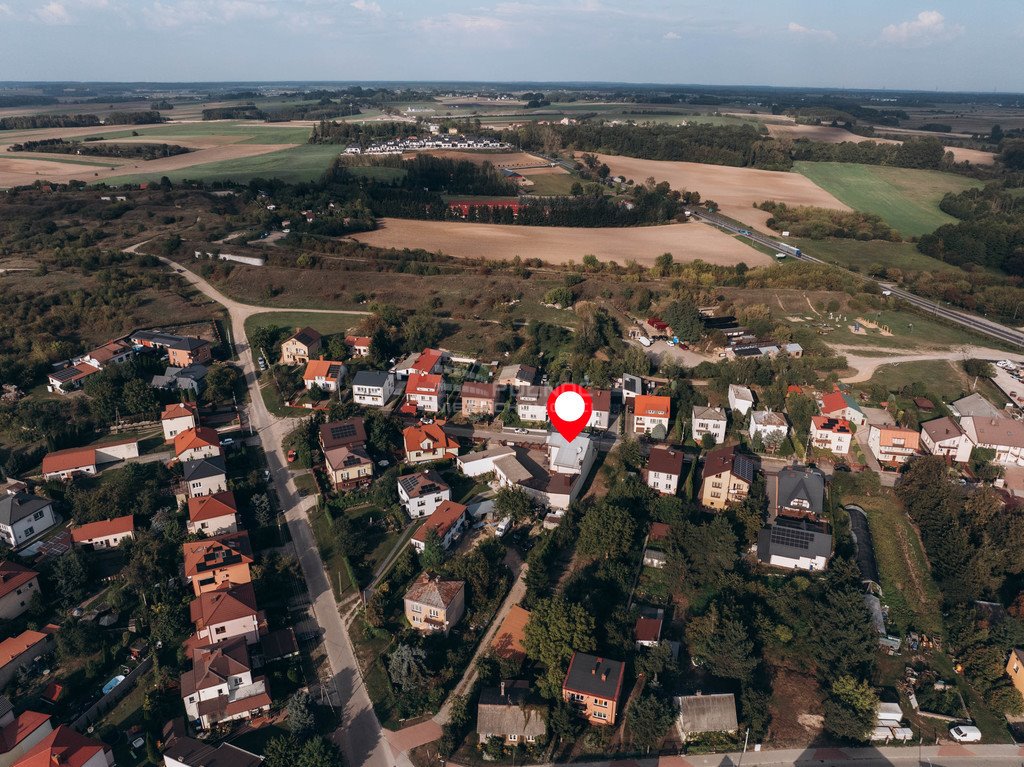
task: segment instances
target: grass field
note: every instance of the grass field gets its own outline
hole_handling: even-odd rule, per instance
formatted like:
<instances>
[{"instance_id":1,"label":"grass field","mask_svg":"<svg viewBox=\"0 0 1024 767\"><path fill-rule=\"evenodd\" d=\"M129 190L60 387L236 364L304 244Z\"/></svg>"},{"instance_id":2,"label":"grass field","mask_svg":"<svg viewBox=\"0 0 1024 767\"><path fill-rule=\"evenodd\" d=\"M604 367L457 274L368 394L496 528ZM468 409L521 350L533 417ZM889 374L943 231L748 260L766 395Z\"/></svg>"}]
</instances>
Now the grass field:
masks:
<instances>
[{"instance_id":1,"label":"grass field","mask_svg":"<svg viewBox=\"0 0 1024 767\"><path fill-rule=\"evenodd\" d=\"M127 138L132 137L134 132L147 138L173 140L191 136L230 136L239 138L239 143L276 144L301 144L307 141L311 133L311 128L304 126L293 126L281 127L236 121L205 121L201 122L177 123L151 126L141 126L130 129L97 130L89 136L81 139L100 137L107 139Z\"/></svg>"},{"instance_id":2,"label":"grass field","mask_svg":"<svg viewBox=\"0 0 1024 767\"><path fill-rule=\"evenodd\" d=\"M879 240L873 240L864 242L848 239L834 239L816 240L793 238L790 243L810 255L843 267L858 270L862 273L867 273L870 267L880 264L913 272L922 271L959 271L958 267L920 253L915 244L907 242L890 242Z\"/></svg>"},{"instance_id":3,"label":"grass field","mask_svg":"<svg viewBox=\"0 0 1024 767\"><path fill-rule=\"evenodd\" d=\"M526 172L525 177L534 182L533 186L526 187L522 190L528 194L544 196L568 196L574 183L579 183L581 179L569 174L554 174L550 173L531 175Z\"/></svg>"},{"instance_id":4,"label":"grass field","mask_svg":"<svg viewBox=\"0 0 1024 767\"><path fill-rule=\"evenodd\" d=\"M252 157L237 158L152 174L142 173L103 179L108 184L136 183L159 181L162 176L167 176L173 183L189 179L209 182L226 181L246 182L254 178L276 178L293 183L316 180L321 177L339 153L338 146L322 145L303 145Z\"/></svg>"},{"instance_id":5,"label":"grass field","mask_svg":"<svg viewBox=\"0 0 1024 767\"><path fill-rule=\"evenodd\" d=\"M939 210L938 204L945 193L962 191L968 188L981 186L981 182L956 175L937 171L884 167L845 163L797 162L794 169L854 209L879 215L905 237L915 237L931 232L943 224L952 223L957 220Z\"/></svg>"},{"instance_id":6,"label":"grass field","mask_svg":"<svg viewBox=\"0 0 1024 767\"><path fill-rule=\"evenodd\" d=\"M872 311L864 313L863 318L880 326L886 326L891 330L892 336L883 336L880 332L868 329L865 334L854 334L849 328L858 314L847 314L849 322L840 325L839 329L823 336L825 343L855 346L890 347L895 349L928 348L946 348L979 343L983 338L957 325L947 325L938 320L910 312L895 310L885 310L878 312Z\"/></svg>"},{"instance_id":7,"label":"grass field","mask_svg":"<svg viewBox=\"0 0 1024 767\"><path fill-rule=\"evenodd\" d=\"M880 366L865 386L869 387L874 384L884 386L888 391L895 392L906 386L921 382L925 384L930 393L948 402L970 394L975 383L975 379L964 372L959 361L945 360L930 360L917 362L907 362ZM978 378L975 390L995 402L1004 402L1006 398L989 378Z\"/></svg>"},{"instance_id":8,"label":"grass field","mask_svg":"<svg viewBox=\"0 0 1024 767\"><path fill-rule=\"evenodd\" d=\"M256 327L276 326L290 328L313 327L325 336L347 331L358 323L361 315L357 314L342 314L307 312L296 311L294 312L270 312L255 314L246 319L245 328L247 335Z\"/></svg>"}]
</instances>

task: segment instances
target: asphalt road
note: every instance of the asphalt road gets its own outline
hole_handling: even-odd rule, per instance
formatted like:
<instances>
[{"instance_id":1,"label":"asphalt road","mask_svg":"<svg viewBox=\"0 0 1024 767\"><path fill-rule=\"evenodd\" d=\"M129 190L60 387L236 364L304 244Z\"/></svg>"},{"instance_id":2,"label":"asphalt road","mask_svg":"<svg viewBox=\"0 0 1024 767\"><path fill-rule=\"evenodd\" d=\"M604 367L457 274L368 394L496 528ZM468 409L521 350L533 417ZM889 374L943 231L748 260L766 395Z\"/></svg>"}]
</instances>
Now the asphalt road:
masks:
<instances>
[{"instance_id":1,"label":"asphalt road","mask_svg":"<svg viewBox=\"0 0 1024 767\"><path fill-rule=\"evenodd\" d=\"M799 259L827 265L845 271L861 279L873 281L885 290L889 290L892 294L922 310L975 331L1020 347L1024 347L1024 333L983 317L950 308L940 303L915 295L888 282L854 273L803 252L798 256L791 256ZM745 226L739 225L722 216L705 212L693 212L693 217L734 233L745 232L743 236L766 247L782 252L791 247L769 236Z\"/></svg>"}]
</instances>

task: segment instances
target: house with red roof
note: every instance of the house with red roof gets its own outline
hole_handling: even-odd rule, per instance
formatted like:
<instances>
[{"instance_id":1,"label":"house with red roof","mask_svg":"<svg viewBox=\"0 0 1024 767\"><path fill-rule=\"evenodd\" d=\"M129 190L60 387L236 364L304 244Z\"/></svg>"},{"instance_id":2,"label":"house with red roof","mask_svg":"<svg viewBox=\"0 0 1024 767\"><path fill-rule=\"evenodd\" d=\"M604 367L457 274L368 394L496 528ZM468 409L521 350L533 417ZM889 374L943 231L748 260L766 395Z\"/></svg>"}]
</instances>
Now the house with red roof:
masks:
<instances>
[{"instance_id":1,"label":"house with red roof","mask_svg":"<svg viewBox=\"0 0 1024 767\"><path fill-rule=\"evenodd\" d=\"M241 637L210 646L195 648L192 655L193 668L180 677L180 688L187 716L198 729L208 729L217 723L251 718L270 711L271 701L265 677L254 675L247 642Z\"/></svg>"},{"instance_id":2,"label":"house with red roof","mask_svg":"<svg viewBox=\"0 0 1024 767\"><path fill-rule=\"evenodd\" d=\"M222 454L220 437L217 431L209 427L197 426L181 432L174 438L175 455L179 461L184 462L217 456Z\"/></svg>"},{"instance_id":3,"label":"house with red roof","mask_svg":"<svg viewBox=\"0 0 1024 767\"><path fill-rule=\"evenodd\" d=\"M10 767L24 755L53 731L50 714L27 710L16 716L10 700L5 697L0 697L0 767Z\"/></svg>"},{"instance_id":4,"label":"house with red roof","mask_svg":"<svg viewBox=\"0 0 1024 767\"><path fill-rule=\"evenodd\" d=\"M40 592L39 573L13 561L1 560L0 565L0 620L9 620L17 617L27 610L33 597Z\"/></svg>"},{"instance_id":5,"label":"house with red roof","mask_svg":"<svg viewBox=\"0 0 1024 767\"><path fill-rule=\"evenodd\" d=\"M405 399L406 403L424 412L435 413L440 411L443 391L443 379L441 375L414 372L409 375L407 382Z\"/></svg>"},{"instance_id":6,"label":"house with red roof","mask_svg":"<svg viewBox=\"0 0 1024 767\"><path fill-rule=\"evenodd\" d=\"M454 542L458 539L468 522L467 507L449 500L444 500L433 513L415 532L410 540L410 544L419 554L424 551L431 533L436 533L444 550L448 550Z\"/></svg>"},{"instance_id":7,"label":"house with red roof","mask_svg":"<svg viewBox=\"0 0 1024 767\"><path fill-rule=\"evenodd\" d=\"M100 368L84 361L82 361L51 373L47 376L47 390L51 393L65 394L81 388L86 378L99 372Z\"/></svg>"},{"instance_id":8,"label":"house with red roof","mask_svg":"<svg viewBox=\"0 0 1024 767\"><path fill-rule=\"evenodd\" d=\"M445 460L458 457L459 445L458 441L444 432L443 427L444 421L432 424L417 424L403 429L403 438L406 462L411 464Z\"/></svg>"},{"instance_id":9,"label":"house with red roof","mask_svg":"<svg viewBox=\"0 0 1024 767\"><path fill-rule=\"evenodd\" d=\"M367 336L363 336L347 335L345 339L345 344L350 350L353 356L364 357L369 356L372 339Z\"/></svg>"},{"instance_id":10,"label":"house with red roof","mask_svg":"<svg viewBox=\"0 0 1024 767\"><path fill-rule=\"evenodd\" d=\"M634 635L635 645L638 647L652 647L657 646L660 641L663 622L663 618L642 616L638 618L635 627Z\"/></svg>"},{"instance_id":11,"label":"house with red roof","mask_svg":"<svg viewBox=\"0 0 1024 767\"><path fill-rule=\"evenodd\" d=\"M14 763L14 767L113 767L114 763L113 751L101 741L83 735L63 723L47 735Z\"/></svg>"},{"instance_id":12,"label":"house with red roof","mask_svg":"<svg viewBox=\"0 0 1024 767\"><path fill-rule=\"evenodd\" d=\"M817 449L827 450L836 455L848 455L852 442L852 430L850 422L844 419L825 415L816 415L811 418L810 437L810 444Z\"/></svg>"},{"instance_id":13,"label":"house with red roof","mask_svg":"<svg viewBox=\"0 0 1024 767\"><path fill-rule=\"evenodd\" d=\"M668 396L646 395L641 395L634 398L633 417L633 430L635 434L650 434L660 427L660 434L666 435L670 427L670 419L671 401Z\"/></svg>"},{"instance_id":14,"label":"house with red roof","mask_svg":"<svg viewBox=\"0 0 1024 767\"><path fill-rule=\"evenodd\" d=\"M197 427L199 423L199 416L197 407L190 403L174 403L166 406L161 415L161 422L165 443L173 443L175 437L182 432Z\"/></svg>"},{"instance_id":15,"label":"house with red roof","mask_svg":"<svg viewBox=\"0 0 1024 767\"><path fill-rule=\"evenodd\" d=\"M326 360L322 358L315 360L310 360L307 364L303 375L304 385L307 390L315 386L325 391L334 393L338 391L346 371L344 363L339 361Z\"/></svg>"},{"instance_id":16,"label":"house with red roof","mask_svg":"<svg viewBox=\"0 0 1024 767\"><path fill-rule=\"evenodd\" d=\"M252 579L250 567L254 562L251 544L246 531L235 532L198 541L186 542L183 546L186 579L192 586L197 597L216 589L226 582L237 584L250 583Z\"/></svg>"},{"instance_id":17,"label":"house with red roof","mask_svg":"<svg viewBox=\"0 0 1024 767\"><path fill-rule=\"evenodd\" d=\"M258 610L254 589L251 583L236 585L225 582L216 589L203 593L190 603L190 618L196 629L197 645L212 645L242 637L249 646L256 643L260 640L261 617Z\"/></svg>"},{"instance_id":18,"label":"house with red roof","mask_svg":"<svg viewBox=\"0 0 1024 767\"><path fill-rule=\"evenodd\" d=\"M867 422L867 418L863 411L851 395L838 389L823 395L819 403L821 414L838 419L843 419L857 426L864 426Z\"/></svg>"},{"instance_id":19,"label":"house with red roof","mask_svg":"<svg viewBox=\"0 0 1024 767\"><path fill-rule=\"evenodd\" d=\"M50 653L54 648L57 626L49 625L42 631L26 630L20 634L6 638L0 642L0 689L4 688L15 676L20 669L33 663L36 657Z\"/></svg>"},{"instance_id":20,"label":"house with red roof","mask_svg":"<svg viewBox=\"0 0 1024 767\"><path fill-rule=\"evenodd\" d=\"M232 533L238 531L237 508L235 499L231 490L210 495L190 497L187 502L188 517L187 530L189 534L204 536L214 536L226 533Z\"/></svg>"},{"instance_id":21,"label":"house with red roof","mask_svg":"<svg viewBox=\"0 0 1024 767\"><path fill-rule=\"evenodd\" d=\"M68 480L80 475L96 475L101 465L139 456L139 447L137 439L131 438L97 445L92 447L74 448L52 452L44 456L42 462L42 472L44 479L59 479Z\"/></svg>"},{"instance_id":22,"label":"house with red roof","mask_svg":"<svg viewBox=\"0 0 1024 767\"><path fill-rule=\"evenodd\" d=\"M124 540L134 540L134 515L130 514L112 519L94 522L74 527L71 531L73 541L76 546L89 547L95 550L109 549L118 547Z\"/></svg>"}]
</instances>

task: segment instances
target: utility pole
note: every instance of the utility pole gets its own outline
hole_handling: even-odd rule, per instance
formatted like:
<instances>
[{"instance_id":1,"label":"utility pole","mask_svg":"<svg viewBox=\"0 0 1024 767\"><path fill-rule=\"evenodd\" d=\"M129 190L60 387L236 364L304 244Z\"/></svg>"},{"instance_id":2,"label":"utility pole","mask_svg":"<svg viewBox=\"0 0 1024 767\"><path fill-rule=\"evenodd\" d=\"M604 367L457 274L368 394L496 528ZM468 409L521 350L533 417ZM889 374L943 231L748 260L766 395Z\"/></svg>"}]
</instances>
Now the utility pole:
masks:
<instances>
[{"instance_id":1,"label":"utility pole","mask_svg":"<svg viewBox=\"0 0 1024 767\"><path fill-rule=\"evenodd\" d=\"M737 767L742 767L743 757L745 754L747 749L749 738L749 734L750 730L749 727L746 730L744 742L743 750L738 761Z\"/></svg>"}]
</instances>

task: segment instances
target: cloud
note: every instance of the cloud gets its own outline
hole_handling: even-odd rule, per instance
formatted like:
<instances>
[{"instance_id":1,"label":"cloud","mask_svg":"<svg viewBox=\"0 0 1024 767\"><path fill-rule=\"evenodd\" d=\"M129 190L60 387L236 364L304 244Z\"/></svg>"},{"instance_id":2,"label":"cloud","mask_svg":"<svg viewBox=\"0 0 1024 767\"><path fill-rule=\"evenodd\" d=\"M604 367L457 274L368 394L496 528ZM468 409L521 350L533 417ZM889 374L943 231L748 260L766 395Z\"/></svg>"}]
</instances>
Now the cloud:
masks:
<instances>
[{"instance_id":1,"label":"cloud","mask_svg":"<svg viewBox=\"0 0 1024 767\"><path fill-rule=\"evenodd\" d=\"M814 38L819 38L823 40L833 41L837 41L837 35L830 30L810 28L795 22L790 22L786 29L791 33Z\"/></svg>"},{"instance_id":2,"label":"cloud","mask_svg":"<svg viewBox=\"0 0 1024 767\"><path fill-rule=\"evenodd\" d=\"M163 29L175 28L213 23L231 23L249 19L264 20L280 17L280 9L268 0L181 0L180 2L155 0L151 5L143 9L143 17L150 26Z\"/></svg>"},{"instance_id":3,"label":"cloud","mask_svg":"<svg viewBox=\"0 0 1024 767\"><path fill-rule=\"evenodd\" d=\"M663 39L668 40L677 40L681 39L681 35L678 33L673 31L669 31L663 35Z\"/></svg>"},{"instance_id":4,"label":"cloud","mask_svg":"<svg viewBox=\"0 0 1024 767\"><path fill-rule=\"evenodd\" d=\"M964 33L964 28L957 24L947 24L943 14L937 11L922 11L912 20L886 26L881 30L881 39L886 42L903 45L922 46L954 38Z\"/></svg>"},{"instance_id":5,"label":"cloud","mask_svg":"<svg viewBox=\"0 0 1024 767\"><path fill-rule=\"evenodd\" d=\"M498 32L510 27L507 21L490 16L470 15L455 13L450 13L440 17L422 19L419 23L420 28L427 31L448 30L453 30L465 32Z\"/></svg>"},{"instance_id":6,"label":"cloud","mask_svg":"<svg viewBox=\"0 0 1024 767\"><path fill-rule=\"evenodd\" d=\"M355 9L362 12L377 14L382 12L381 6L374 0L355 0L349 4Z\"/></svg>"},{"instance_id":7,"label":"cloud","mask_svg":"<svg viewBox=\"0 0 1024 767\"><path fill-rule=\"evenodd\" d=\"M10 7L6 4L0 2L0 16L12 16L13 12Z\"/></svg>"},{"instance_id":8,"label":"cloud","mask_svg":"<svg viewBox=\"0 0 1024 767\"><path fill-rule=\"evenodd\" d=\"M67 24L71 23L71 18L66 9L60 2L54 0L39 8L36 12L37 17L46 24L57 25Z\"/></svg>"}]
</instances>

